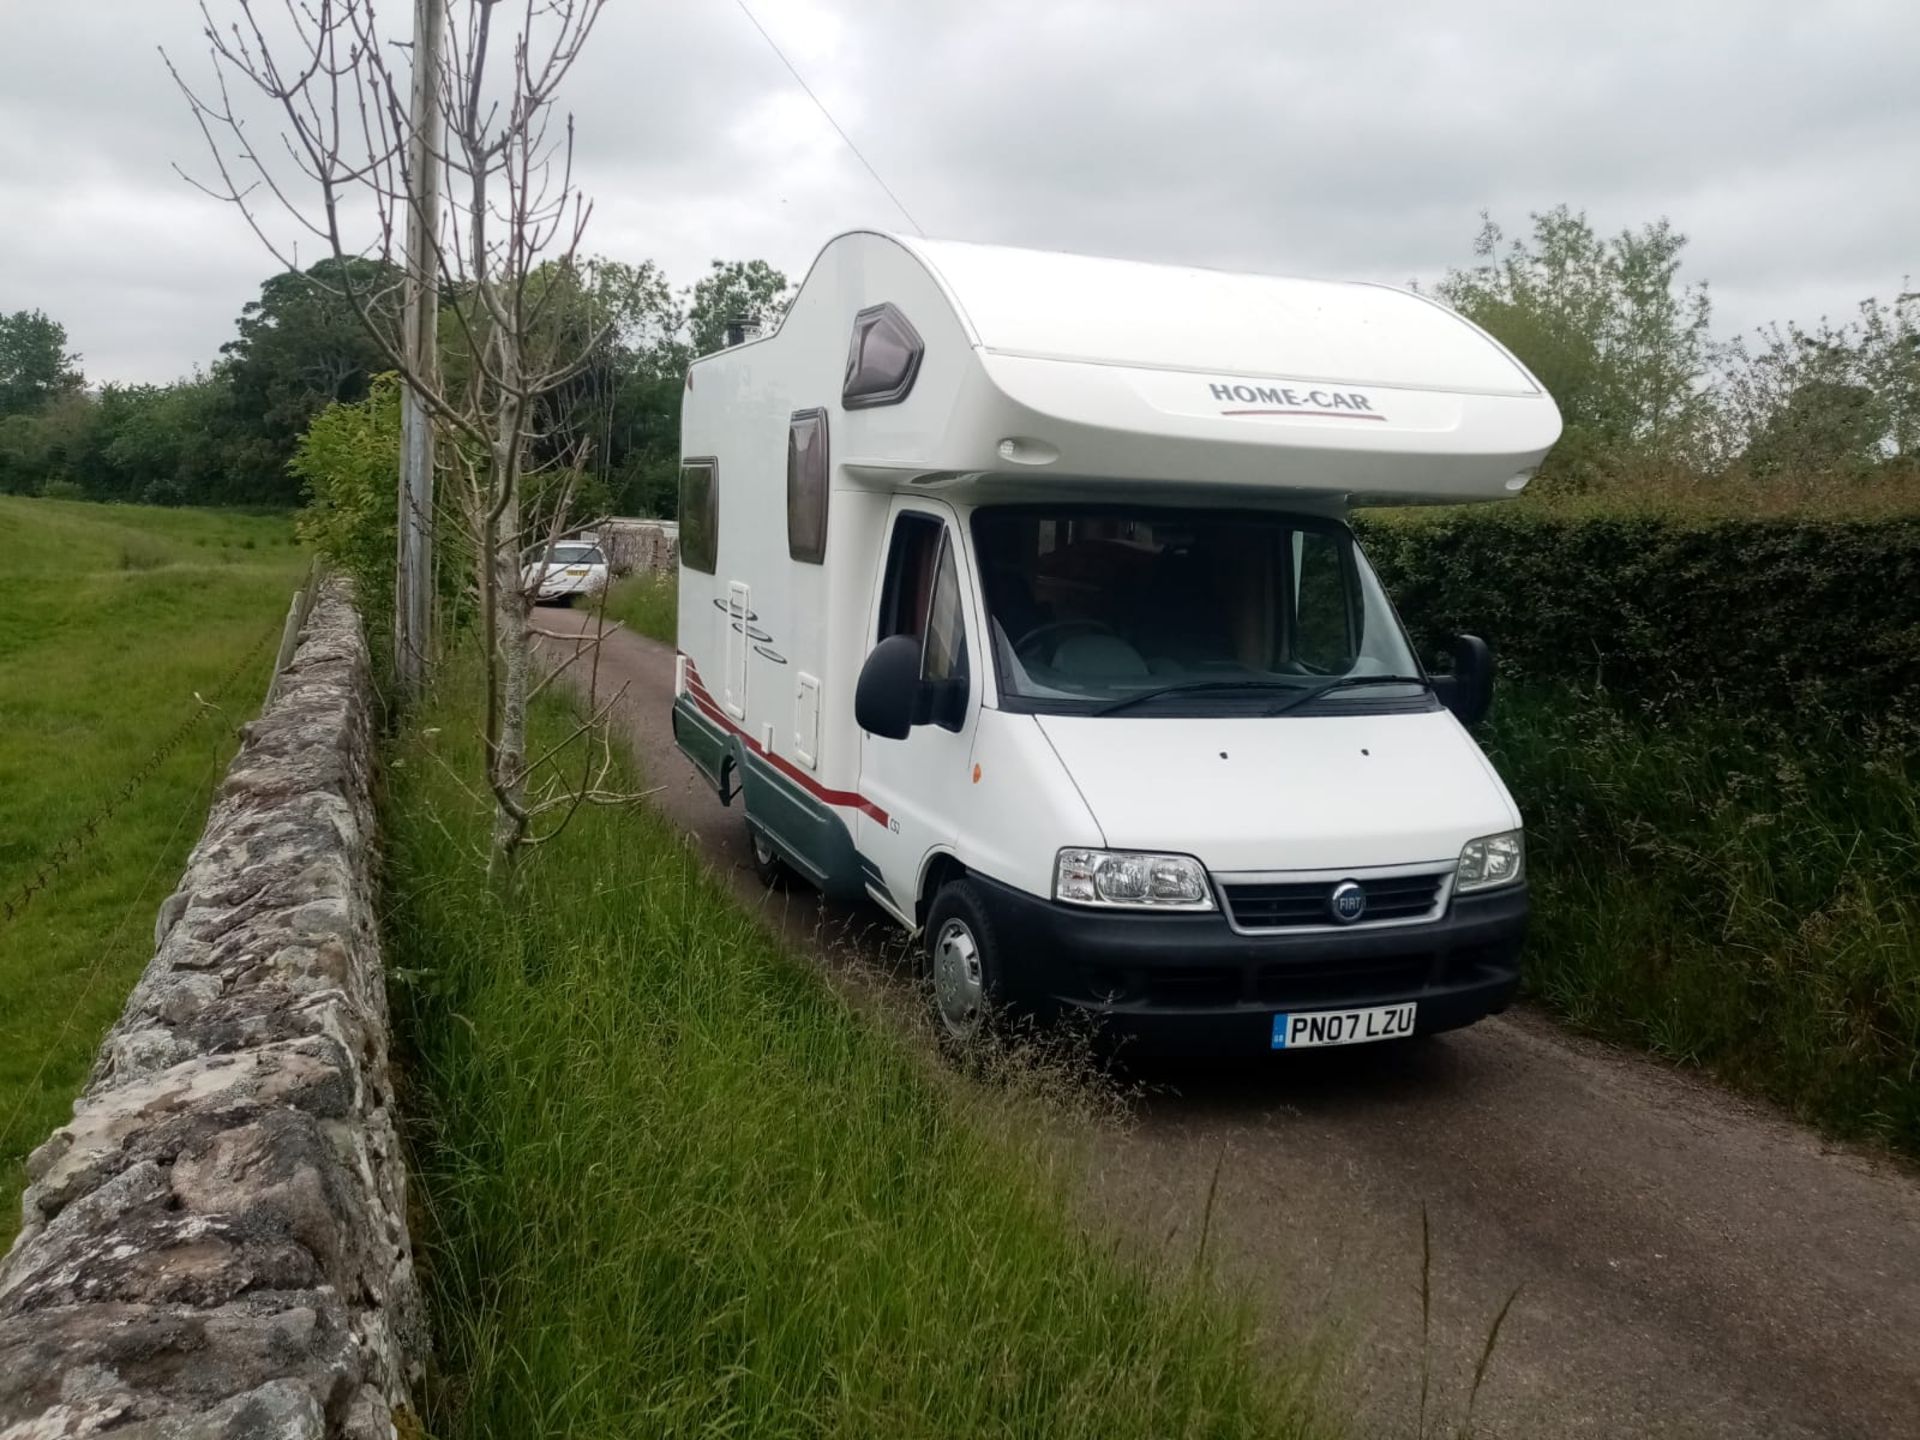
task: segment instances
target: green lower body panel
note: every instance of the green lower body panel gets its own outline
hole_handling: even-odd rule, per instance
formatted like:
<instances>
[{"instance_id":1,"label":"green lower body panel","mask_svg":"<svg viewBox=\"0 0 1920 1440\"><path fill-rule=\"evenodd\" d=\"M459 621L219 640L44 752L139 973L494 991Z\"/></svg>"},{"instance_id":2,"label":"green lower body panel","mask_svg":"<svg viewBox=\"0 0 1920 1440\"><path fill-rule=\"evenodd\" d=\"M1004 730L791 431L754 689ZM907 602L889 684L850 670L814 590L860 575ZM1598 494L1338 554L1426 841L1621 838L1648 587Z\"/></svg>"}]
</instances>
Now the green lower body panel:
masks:
<instances>
[{"instance_id":1,"label":"green lower body panel","mask_svg":"<svg viewBox=\"0 0 1920 1440\"><path fill-rule=\"evenodd\" d=\"M740 774L749 820L769 839L791 867L830 897L852 900L864 894L863 870L849 826L836 809L817 798L756 754L743 754Z\"/></svg>"},{"instance_id":2,"label":"green lower body panel","mask_svg":"<svg viewBox=\"0 0 1920 1440\"><path fill-rule=\"evenodd\" d=\"M748 818L796 872L832 898L853 899L865 894L865 875L848 822L840 812L774 766L703 712L691 695L681 695L674 703L672 725L677 745L713 787L724 805L737 793L743 794Z\"/></svg>"},{"instance_id":3,"label":"green lower body panel","mask_svg":"<svg viewBox=\"0 0 1920 1440\"><path fill-rule=\"evenodd\" d=\"M672 727L677 745L715 789L723 804L730 803L733 777L729 772L732 741L728 734L703 713L690 695L684 694L675 699L672 715Z\"/></svg>"}]
</instances>

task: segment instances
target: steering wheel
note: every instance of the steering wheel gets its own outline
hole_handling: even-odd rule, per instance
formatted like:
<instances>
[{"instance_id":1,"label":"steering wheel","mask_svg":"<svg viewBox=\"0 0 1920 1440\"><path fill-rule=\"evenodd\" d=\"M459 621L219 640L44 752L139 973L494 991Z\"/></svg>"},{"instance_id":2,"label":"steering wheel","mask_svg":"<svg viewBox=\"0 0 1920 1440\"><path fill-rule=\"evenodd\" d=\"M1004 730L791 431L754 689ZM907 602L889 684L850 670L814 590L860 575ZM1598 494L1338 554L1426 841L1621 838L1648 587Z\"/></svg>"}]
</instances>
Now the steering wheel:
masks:
<instances>
[{"instance_id":1,"label":"steering wheel","mask_svg":"<svg viewBox=\"0 0 1920 1440\"><path fill-rule=\"evenodd\" d=\"M1076 633L1081 632L1112 635L1117 637L1118 633L1113 626L1103 621L1087 618L1078 618L1043 623L1026 632L1014 642L1013 648L1016 654L1024 658L1036 643L1047 636L1059 633Z\"/></svg>"}]
</instances>

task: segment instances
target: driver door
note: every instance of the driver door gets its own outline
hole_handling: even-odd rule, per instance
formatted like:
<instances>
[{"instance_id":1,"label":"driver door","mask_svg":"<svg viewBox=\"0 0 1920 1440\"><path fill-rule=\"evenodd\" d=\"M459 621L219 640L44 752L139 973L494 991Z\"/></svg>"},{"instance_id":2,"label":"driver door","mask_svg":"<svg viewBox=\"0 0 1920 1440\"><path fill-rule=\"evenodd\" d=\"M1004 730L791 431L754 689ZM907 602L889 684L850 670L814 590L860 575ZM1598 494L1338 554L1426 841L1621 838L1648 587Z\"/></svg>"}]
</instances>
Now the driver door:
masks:
<instances>
[{"instance_id":1,"label":"driver door","mask_svg":"<svg viewBox=\"0 0 1920 1440\"><path fill-rule=\"evenodd\" d=\"M921 641L921 679L965 683L965 704L953 707L954 718L914 726L903 741L862 733L860 789L863 802L856 834L869 894L911 927L915 926L920 875L932 853L954 847L957 816L969 784L973 736L981 698L971 639L975 626L971 570L956 515L945 505L915 497L898 497L889 519L887 551L871 613L870 645L894 635L911 634Z\"/></svg>"}]
</instances>

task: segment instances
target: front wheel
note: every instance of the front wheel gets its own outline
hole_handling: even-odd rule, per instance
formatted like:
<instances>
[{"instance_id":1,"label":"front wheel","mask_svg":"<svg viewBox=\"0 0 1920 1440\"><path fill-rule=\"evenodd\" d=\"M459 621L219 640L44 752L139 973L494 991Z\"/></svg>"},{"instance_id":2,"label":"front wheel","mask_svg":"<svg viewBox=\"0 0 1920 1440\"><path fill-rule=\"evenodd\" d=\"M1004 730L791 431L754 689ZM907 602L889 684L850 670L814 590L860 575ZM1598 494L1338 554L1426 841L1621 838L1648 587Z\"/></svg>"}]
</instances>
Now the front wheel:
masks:
<instances>
[{"instance_id":1,"label":"front wheel","mask_svg":"<svg viewBox=\"0 0 1920 1440\"><path fill-rule=\"evenodd\" d=\"M988 1026L1000 993L1000 965L997 938L977 887L963 877L943 885L930 907L925 933L927 963L936 1015L948 1037L963 1044L977 1039Z\"/></svg>"}]
</instances>

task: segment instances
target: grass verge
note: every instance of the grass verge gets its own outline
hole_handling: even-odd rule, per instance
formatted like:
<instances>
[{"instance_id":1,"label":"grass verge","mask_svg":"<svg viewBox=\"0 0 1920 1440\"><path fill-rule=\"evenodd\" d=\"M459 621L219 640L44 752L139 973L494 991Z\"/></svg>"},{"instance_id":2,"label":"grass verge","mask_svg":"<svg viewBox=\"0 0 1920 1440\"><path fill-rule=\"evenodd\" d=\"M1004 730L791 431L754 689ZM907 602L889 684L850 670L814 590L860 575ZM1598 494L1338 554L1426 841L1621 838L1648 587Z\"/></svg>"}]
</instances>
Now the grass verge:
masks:
<instances>
[{"instance_id":1,"label":"grass verge","mask_svg":"<svg viewBox=\"0 0 1920 1440\"><path fill-rule=\"evenodd\" d=\"M201 826L212 788L234 746L233 729L258 710L286 607L307 559L294 545L289 517L0 497L0 898L16 900L50 860L63 856L57 870L11 919L0 918L0 1250L14 1234L25 1156L68 1112L99 1042L151 952L152 914L176 880ZM90 835L82 829L170 738L176 746ZM196 691L219 708L201 707Z\"/></svg>"},{"instance_id":2,"label":"grass verge","mask_svg":"<svg viewBox=\"0 0 1920 1440\"><path fill-rule=\"evenodd\" d=\"M616 581L607 592L605 608L607 616L624 624L639 633L669 644L676 641L677 609L677 571L661 572L638 572Z\"/></svg>"},{"instance_id":3,"label":"grass verge","mask_svg":"<svg viewBox=\"0 0 1920 1440\"><path fill-rule=\"evenodd\" d=\"M1577 1027L1712 1071L1842 1135L1865 1136L1920 1155L1920 775L1920 749L1909 731L1807 734L1701 715L1654 724L1632 718L1600 698L1565 689L1507 689L1496 703L1487 746L1527 817L1535 910L1525 963L1530 991Z\"/></svg>"},{"instance_id":4,"label":"grass verge","mask_svg":"<svg viewBox=\"0 0 1920 1440\"><path fill-rule=\"evenodd\" d=\"M1068 1214L1066 1180L1031 1141L1012 1136L894 1035L853 1014L810 966L790 956L716 883L666 822L647 809L587 811L538 855L511 901L487 889L482 870L486 809L463 781L480 767L458 686L393 752L385 814L390 838L388 957L409 1084L420 1235L439 1351L425 1405L439 1436L629 1435L1162 1437L1322 1435L1331 1429L1313 1399L1310 1366L1256 1339L1250 1314L1184 1261L1157 1278L1086 1236ZM539 708L536 727L554 736L570 721L557 700Z\"/></svg>"}]
</instances>

